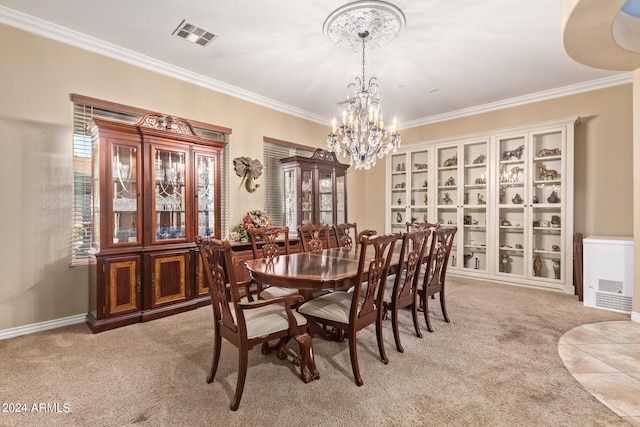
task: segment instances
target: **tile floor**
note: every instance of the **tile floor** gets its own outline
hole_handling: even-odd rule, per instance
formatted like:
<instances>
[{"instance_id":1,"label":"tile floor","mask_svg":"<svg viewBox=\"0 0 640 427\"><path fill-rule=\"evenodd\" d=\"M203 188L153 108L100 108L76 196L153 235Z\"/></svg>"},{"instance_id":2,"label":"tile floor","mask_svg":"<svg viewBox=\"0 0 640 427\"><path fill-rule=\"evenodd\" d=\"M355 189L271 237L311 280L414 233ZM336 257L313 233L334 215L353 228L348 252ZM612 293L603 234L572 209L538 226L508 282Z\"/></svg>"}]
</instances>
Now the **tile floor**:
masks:
<instances>
[{"instance_id":1,"label":"tile floor","mask_svg":"<svg viewBox=\"0 0 640 427\"><path fill-rule=\"evenodd\" d=\"M558 351L566 367L579 382L605 405L633 426L640 427L640 323L629 321L614 321L581 325L565 333L559 341Z\"/></svg>"}]
</instances>

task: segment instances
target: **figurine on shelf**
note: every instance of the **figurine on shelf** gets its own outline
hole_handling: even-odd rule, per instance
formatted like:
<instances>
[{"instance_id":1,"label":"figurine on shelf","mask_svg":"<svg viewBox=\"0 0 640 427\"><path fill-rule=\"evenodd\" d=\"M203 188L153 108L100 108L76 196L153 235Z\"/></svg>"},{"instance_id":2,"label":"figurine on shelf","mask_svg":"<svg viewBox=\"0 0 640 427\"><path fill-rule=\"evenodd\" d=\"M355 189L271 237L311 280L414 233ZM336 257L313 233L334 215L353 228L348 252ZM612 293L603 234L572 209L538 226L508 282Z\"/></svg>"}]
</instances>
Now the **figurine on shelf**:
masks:
<instances>
[{"instance_id":1,"label":"figurine on shelf","mask_svg":"<svg viewBox=\"0 0 640 427\"><path fill-rule=\"evenodd\" d=\"M480 178L475 179L475 184L479 185L484 184L486 184L486 178L484 176L478 177Z\"/></svg>"},{"instance_id":2,"label":"figurine on shelf","mask_svg":"<svg viewBox=\"0 0 640 427\"><path fill-rule=\"evenodd\" d=\"M537 157L543 157L550 156L561 155L561 152L559 148L549 149L543 148L538 152Z\"/></svg>"},{"instance_id":3,"label":"figurine on shelf","mask_svg":"<svg viewBox=\"0 0 640 427\"><path fill-rule=\"evenodd\" d=\"M450 167L457 166L457 154L456 154L451 157L452 158L446 159L443 163L443 167Z\"/></svg>"},{"instance_id":4,"label":"figurine on shelf","mask_svg":"<svg viewBox=\"0 0 640 427\"><path fill-rule=\"evenodd\" d=\"M424 203L427 204L428 202L428 193L424 193Z\"/></svg>"},{"instance_id":5,"label":"figurine on shelf","mask_svg":"<svg viewBox=\"0 0 640 427\"><path fill-rule=\"evenodd\" d=\"M558 215L552 215L552 220L551 218L550 224L552 228L560 228L561 224L560 216Z\"/></svg>"},{"instance_id":6,"label":"figurine on shelf","mask_svg":"<svg viewBox=\"0 0 640 427\"><path fill-rule=\"evenodd\" d=\"M552 169L547 169L543 164L539 163L536 165L538 171L540 180L554 180L558 178L558 173L556 170Z\"/></svg>"},{"instance_id":7,"label":"figurine on shelf","mask_svg":"<svg viewBox=\"0 0 640 427\"><path fill-rule=\"evenodd\" d=\"M542 264L541 258L538 254L534 259L533 265L534 275L534 276L539 277L541 276Z\"/></svg>"},{"instance_id":8,"label":"figurine on shelf","mask_svg":"<svg viewBox=\"0 0 640 427\"><path fill-rule=\"evenodd\" d=\"M423 217L423 221L426 222L428 222L428 216L426 212Z\"/></svg>"},{"instance_id":9,"label":"figurine on shelf","mask_svg":"<svg viewBox=\"0 0 640 427\"><path fill-rule=\"evenodd\" d=\"M463 264L465 268L467 268L468 260L472 258L474 254L471 252L472 253L464 254L463 255Z\"/></svg>"},{"instance_id":10,"label":"figurine on shelf","mask_svg":"<svg viewBox=\"0 0 640 427\"><path fill-rule=\"evenodd\" d=\"M477 204L481 205L485 205L486 203L486 202L481 194L478 194L477 197Z\"/></svg>"},{"instance_id":11,"label":"figurine on shelf","mask_svg":"<svg viewBox=\"0 0 640 427\"><path fill-rule=\"evenodd\" d=\"M511 226L510 220L509 222L507 219L503 219L500 221L500 225L503 226Z\"/></svg>"},{"instance_id":12,"label":"figurine on shelf","mask_svg":"<svg viewBox=\"0 0 640 427\"><path fill-rule=\"evenodd\" d=\"M449 177L445 183L444 185L447 186L455 186L455 179L453 177Z\"/></svg>"},{"instance_id":13,"label":"figurine on shelf","mask_svg":"<svg viewBox=\"0 0 640 427\"><path fill-rule=\"evenodd\" d=\"M513 150L508 150L503 153L503 157L502 160L510 160L514 158L519 159L521 159L524 149L524 145L522 145Z\"/></svg>"},{"instance_id":14,"label":"figurine on shelf","mask_svg":"<svg viewBox=\"0 0 640 427\"><path fill-rule=\"evenodd\" d=\"M535 204L539 203L538 197L535 195L533 195L532 199L532 203Z\"/></svg>"},{"instance_id":15,"label":"figurine on shelf","mask_svg":"<svg viewBox=\"0 0 640 427\"><path fill-rule=\"evenodd\" d=\"M505 273L511 273L511 257L507 254L500 254L501 259L500 262L500 271L504 272Z\"/></svg>"},{"instance_id":16,"label":"figurine on shelf","mask_svg":"<svg viewBox=\"0 0 640 427\"><path fill-rule=\"evenodd\" d=\"M506 199L506 193L505 189L501 186L499 193L499 203L504 204Z\"/></svg>"},{"instance_id":17,"label":"figurine on shelf","mask_svg":"<svg viewBox=\"0 0 640 427\"><path fill-rule=\"evenodd\" d=\"M442 199L443 204L450 205L448 204L452 204L453 200L450 198L449 193L444 193L444 197Z\"/></svg>"},{"instance_id":18,"label":"figurine on shelf","mask_svg":"<svg viewBox=\"0 0 640 427\"><path fill-rule=\"evenodd\" d=\"M396 221L399 223L403 222L402 221L402 216L400 212L398 212L396 216Z\"/></svg>"},{"instance_id":19,"label":"figurine on shelf","mask_svg":"<svg viewBox=\"0 0 640 427\"><path fill-rule=\"evenodd\" d=\"M486 158L487 157L483 154L482 154L477 157L477 158L473 160L473 164L483 164Z\"/></svg>"},{"instance_id":20,"label":"figurine on shelf","mask_svg":"<svg viewBox=\"0 0 640 427\"><path fill-rule=\"evenodd\" d=\"M425 163L415 163L414 166L417 170L426 170L428 167L429 166Z\"/></svg>"},{"instance_id":21,"label":"figurine on shelf","mask_svg":"<svg viewBox=\"0 0 640 427\"><path fill-rule=\"evenodd\" d=\"M402 201L400 197L397 201L397 204L400 205L402 204Z\"/></svg>"},{"instance_id":22,"label":"figurine on shelf","mask_svg":"<svg viewBox=\"0 0 640 427\"><path fill-rule=\"evenodd\" d=\"M560 202L560 198L558 196L556 191L552 191L550 195L547 199L548 202L551 203L558 203Z\"/></svg>"},{"instance_id":23,"label":"figurine on shelf","mask_svg":"<svg viewBox=\"0 0 640 427\"><path fill-rule=\"evenodd\" d=\"M560 275L561 271L560 266L560 259L552 259L553 263L553 267L555 278L556 279L560 279Z\"/></svg>"},{"instance_id":24,"label":"figurine on shelf","mask_svg":"<svg viewBox=\"0 0 640 427\"><path fill-rule=\"evenodd\" d=\"M424 182L422 186L426 188L427 186L428 188L428 181L426 180L424 180Z\"/></svg>"},{"instance_id":25,"label":"figurine on shelf","mask_svg":"<svg viewBox=\"0 0 640 427\"><path fill-rule=\"evenodd\" d=\"M512 199L512 202L515 204L520 204L522 203L522 199L518 192Z\"/></svg>"},{"instance_id":26,"label":"figurine on shelf","mask_svg":"<svg viewBox=\"0 0 640 427\"><path fill-rule=\"evenodd\" d=\"M554 252L558 252L560 251L560 247L557 245L552 245L552 249Z\"/></svg>"}]
</instances>

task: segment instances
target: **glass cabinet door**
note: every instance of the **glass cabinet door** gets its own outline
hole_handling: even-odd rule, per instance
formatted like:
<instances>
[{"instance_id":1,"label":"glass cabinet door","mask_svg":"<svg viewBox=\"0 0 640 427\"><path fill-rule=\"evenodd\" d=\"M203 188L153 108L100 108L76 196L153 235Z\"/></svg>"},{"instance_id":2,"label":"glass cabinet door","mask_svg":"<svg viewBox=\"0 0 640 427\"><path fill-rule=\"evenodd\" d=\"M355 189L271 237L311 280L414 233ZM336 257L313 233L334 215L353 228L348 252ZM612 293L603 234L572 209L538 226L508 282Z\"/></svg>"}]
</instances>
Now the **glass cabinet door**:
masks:
<instances>
[{"instance_id":1,"label":"glass cabinet door","mask_svg":"<svg viewBox=\"0 0 640 427\"><path fill-rule=\"evenodd\" d=\"M526 238L525 225L528 221L528 212L526 208L526 195L525 181L527 176L525 168L526 151L525 136L515 136L498 139L498 153L500 157L498 163L498 219L499 223L498 244L498 274L525 276L528 263L525 256Z\"/></svg>"},{"instance_id":2,"label":"glass cabinet door","mask_svg":"<svg viewBox=\"0 0 640 427\"><path fill-rule=\"evenodd\" d=\"M298 200L296 188L296 183L295 170L293 169L283 170L283 193L285 199L283 221L284 226L288 227L290 231L296 229L298 216Z\"/></svg>"},{"instance_id":3,"label":"glass cabinet door","mask_svg":"<svg viewBox=\"0 0 640 427\"><path fill-rule=\"evenodd\" d=\"M437 183L436 202L436 215L437 221L442 227L451 226L458 226L458 207L460 204L458 186L463 186L458 181L458 145L437 148L437 173L436 177ZM452 267L460 268L458 248L457 242L459 234L457 234L450 253L449 264ZM462 267L468 267L469 256L463 252L463 260Z\"/></svg>"},{"instance_id":4,"label":"glass cabinet door","mask_svg":"<svg viewBox=\"0 0 640 427\"><path fill-rule=\"evenodd\" d=\"M463 268L479 270L486 272L488 268L487 247L487 182L488 178L487 161L487 141L464 144L462 149L464 165L463 171L464 189L462 206L463 223L459 230L462 234L464 253Z\"/></svg>"},{"instance_id":5,"label":"glass cabinet door","mask_svg":"<svg viewBox=\"0 0 640 427\"><path fill-rule=\"evenodd\" d=\"M391 232L395 233L406 230L406 222L410 222L410 218L407 212L407 204L408 206L407 195L408 182L407 175L407 153L399 153L390 156L391 160L390 164L391 166L390 189L390 198L391 202L390 211L390 224Z\"/></svg>"},{"instance_id":6,"label":"glass cabinet door","mask_svg":"<svg viewBox=\"0 0 640 427\"><path fill-rule=\"evenodd\" d=\"M139 243L140 236L138 232L140 221L139 215L140 211L138 195L141 191L138 187L140 170L139 165L139 151L138 146L113 143L111 147L112 164L111 171L111 184L113 189L112 208L112 240L112 244Z\"/></svg>"},{"instance_id":7,"label":"glass cabinet door","mask_svg":"<svg viewBox=\"0 0 640 427\"><path fill-rule=\"evenodd\" d=\"M411 173L410 184L410 211L409 220L412 222L429 222L428 201L428 170L429 152L425 150L413 152L410 155L411 159L410 166Z\"/></svg>"},{"instance_id":8,"label":"glass cabinet door","mask_svg":"<svg viewBox=\"0 0 640 427\"><path fill-rule=\"evenodd\" d=\"M533 265L530 272L534 277L552 280L563 280L561 261L567 251L572 249L562 247L563 237L563 225L565 221L562 205L567 196L560 173L563 169L563 142L565 138L561 130L548 132L532 135L531 166L531 173L532 177L530 189L531 199L532 232L531 236L532 260Z\"/></svg>"},{"instance_id":9,"label":"glass cabinet door","mask_svg":"<svg viewBox=\"0 0 640 427\"><path fill-rule=\"evenodd\" d=\"M313 214L315 201L313 199L313 175L312 170L306 169L301 169L301 211L302 215L301 220L301 225L310 225L314 223ZM297 226L295 226L289 231L295 230Z\"/></svg>"},{"instance_id":10,"label":"glass cabinet door","mask_svg":"<svg viewBox=\"0 0 640 427\"><path fill-rule=\"evenodd\" d=\"M330 225L334 223L333 218L334 196L333 189L333 181L331 172L319 172L318 177L318 183L319 189L318 193L319 199L319 224L323 225L327 224Z\"/></svg>"},{"instance_id":11,"label":"glass cabinet door","mask_svg":"<svg viewBox=\"0 0 640 427\"><path fill-rule=\"evenodd\" d=\"M347 223L346 198L346 175L342 174L336 174L336 219L335 223Z\"/></svg>"},{"instance_id":12,"label":"glass cabinet door","mask_svg":"<svg viewBox=\"0 0 640 427\"><path fill-rule=\"evenodd\" d=\"M215 219L216 207L215 187L216 167L216 158L212 155L196 153L195 157L196 171L196 186L197 196L196 201L197 223L197 235L204 236L208 236L215 235L216 227Z\"/></svg>"},{"instance_id":13,"label":"glass cabinet door","mask_svg":"<svg viewBox=\"0 0 640 427\"><path fill-rule=\"evenodd\" d=\"M153 149L154 164L153 179L154 192L152 209L155 214L154 218L153 241L162 241L186 238L186 205L185 201L186 193L186 152L182 151L163 149Z\"/></svg>"}]
</instances>

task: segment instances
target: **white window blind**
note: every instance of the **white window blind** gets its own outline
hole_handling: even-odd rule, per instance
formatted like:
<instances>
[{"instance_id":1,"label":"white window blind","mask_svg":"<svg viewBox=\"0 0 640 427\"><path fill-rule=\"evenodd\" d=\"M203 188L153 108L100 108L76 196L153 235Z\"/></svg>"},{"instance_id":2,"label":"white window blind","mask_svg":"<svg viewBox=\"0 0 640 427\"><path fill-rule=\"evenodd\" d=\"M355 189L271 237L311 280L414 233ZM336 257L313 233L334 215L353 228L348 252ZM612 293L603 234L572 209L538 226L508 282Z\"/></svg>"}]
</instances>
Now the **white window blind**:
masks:
<instances>
[{"instance_id":1,"label":"white window blind","mask_svg":"<svg viewBox=\"0 0 640 427\"><path fill-rule=\"evenodd\" d=\"M88 260L88 251L91 246L92 225L91 198L92 184L91 177L92 143L88 125L93 118L101 119L130 124L134 124L140 121L141 115L106 108L102 108L74 101L73 108L74 129L73 136L73 172L74 176L73 185L73 227L72 250L72 266L86 264ZM228 235L228 207L229 203L228 186L228 145L222 150L220 167L221 177L221 224L222 236ZM195 131L199 136L229 142L228 134L195 127Z\"/></svg>"},{"instance_id":2,"label":"white window blind","mask_svg":"<svg viewBox=\"0 0 640 427\"><path fill-rule=\"evenodd\" d=\"M264 168L263 173L265 178L264 185L264 210L272 219L274 226L282 227L283 223L283 209L284 200L282 187L283 183L282 171L280 159L296 155L309 156L313 154L314 148L310 147L306 148L299 147L295 147L290 144L281 144L271 141L265 141L263 145L263 154Z\"/></svg>"}]
</instances>

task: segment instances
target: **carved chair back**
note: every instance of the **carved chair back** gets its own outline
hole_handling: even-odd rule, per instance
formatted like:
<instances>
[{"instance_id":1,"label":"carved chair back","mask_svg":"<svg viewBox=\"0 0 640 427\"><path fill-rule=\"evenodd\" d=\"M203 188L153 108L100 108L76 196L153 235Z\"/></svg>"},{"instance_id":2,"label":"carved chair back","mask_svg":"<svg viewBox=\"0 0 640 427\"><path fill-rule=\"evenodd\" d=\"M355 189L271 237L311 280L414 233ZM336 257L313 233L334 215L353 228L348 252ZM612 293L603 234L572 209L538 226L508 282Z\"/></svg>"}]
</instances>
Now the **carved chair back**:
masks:
<instances>
[{"instance_id":1,"label":"carved chair back","mask_svg":"<svg viewBox=\"0 0 640 427\"><path fill-rule=\"evenodd\" d=\"M249 229L248 233L252 247L253 255L255 259L263 258L272 259L280 255L289 255L290 253L289 231L288 227L270 227L266 228L259 228ZM279 238L283 239L282 244L279 244Z\"/></svg>"},{"instance_id":2,"label":"carved chair back","mask_svg":"<svg viewBox=\"0 0 640 427\"><path fill-rule=\"evenodd\" d=\"M298 233L303 245L304 252L319 252L330 247L330 242L329 225L308 225L306 226L298 226Z\"/></svg>"},{"instance_id":3,"label":"carved chair back","mask_svg":"<svg viewBox=\"0 0 640 427\"><path fill-rule=\"evenodd\" d=\"M393 234L366 236L362 236L360 242L360 252L359 265L354 288L350 316L350 324L355 325L356 330L360 329L359 325L366 325L374 322L380 313L386 282L395 245L401 234ZM365 278L365 269L368 262L368 271ZM366 280L367 286L362 285Z\"/></svg>"},{"instance_id":4,"label":"carved chair back","mask_svg":"<svg viewBox=\"0 0 640 427\"><path fill-rule=\"evenodd\" d=\"M356 223L343 223L339 224L336 224L333 226L336 237L338 247L352 248L354 244L354 241L358 235Z\"/></svg>"}]
</instances>

